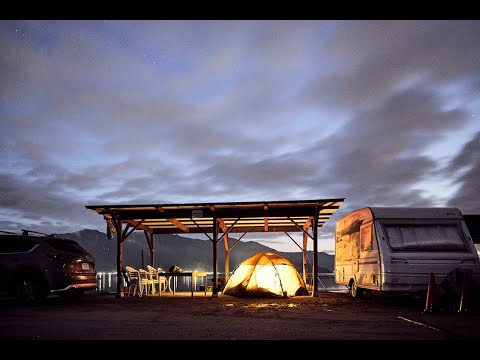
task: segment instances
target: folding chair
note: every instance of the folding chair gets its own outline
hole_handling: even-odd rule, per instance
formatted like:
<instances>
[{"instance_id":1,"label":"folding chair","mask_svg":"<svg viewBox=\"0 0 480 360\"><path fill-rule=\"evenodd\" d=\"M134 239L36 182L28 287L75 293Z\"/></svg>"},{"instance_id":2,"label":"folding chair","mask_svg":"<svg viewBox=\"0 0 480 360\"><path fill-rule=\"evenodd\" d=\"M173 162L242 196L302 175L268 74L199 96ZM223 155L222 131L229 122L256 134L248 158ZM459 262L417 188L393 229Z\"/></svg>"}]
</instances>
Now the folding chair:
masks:
<instances>
[{"instance_id":1,"label":"folding chair","mask_svg":"<svg viewBox=\"0 0 480 360\"><path fill-rule=\"evenodd\" d=\"M151 293L154 294L156 293L156 285L159 284L159 279L158 270L152 266L151 265L147 265L147 268L152 288L151 289ZM160 284L159 286L159 291L161 291Z\"/></svg>"},{"instance_id":2,"label":"folding chair","mask_svg":"<svg viewBox=\"0 0 480 360\"><path fill-rule=\"evenodd\" d=\"M161 274L165 272L162 268L157 268L159 284L159 291L161 292L165 292L168 288L168 281L166 276L162 276Z\"/></svg>"},{"instance_id":3,"label":"folding chair","mask_svg":"<svg viewBox=\"0 0 480 360\"><path fill-rule=\"evenodd\" d=\"M150 280L150 276L148 272L144 269L139 269L138 272L139 274L140 292L141 293L149 294L151 292L151 288L153 288L153 282L154 281ZM139 296L141 296L140 293Z\"/></svg>"},{"instance_id":4,"label":"folding chair","mask_svg":"<svg viewBox=\"0 0 480 360\"><path fill-rule=\"evenodd\" d=\"M128 292L127 290L127 296L130 296L130 292L133 288L133 292L132 296L135 296L136 292L140 287L139 288L140 283L139 278L139 274L138 270L134 269L135 268L129 266L125 266L125 268L127 279L126 278ZM141 290L138 295L141 296Z\"/></svg>"}]
</instances>

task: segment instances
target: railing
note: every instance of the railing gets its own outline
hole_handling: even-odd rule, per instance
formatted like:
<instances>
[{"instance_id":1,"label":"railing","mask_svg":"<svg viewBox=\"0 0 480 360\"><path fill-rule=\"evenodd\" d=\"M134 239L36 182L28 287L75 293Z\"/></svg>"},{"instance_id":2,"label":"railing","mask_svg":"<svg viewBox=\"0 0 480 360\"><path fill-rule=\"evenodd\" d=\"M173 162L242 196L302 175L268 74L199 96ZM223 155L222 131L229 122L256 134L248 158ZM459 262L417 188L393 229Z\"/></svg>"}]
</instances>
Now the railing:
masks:
<instances>
[{"instance_id":1,"label":"railing","mask_svg":"<svg viewBox=\"0 0 480 360\"><path fill-rule=\"evenodd\" d=\"M112 271L110 272L97 272L97 285L96 292L109 292L116 293L117 275L117 271ZM191 277L185 277L181 276L183 277L176 278L176 291L191 291ZM207 272L207 284L203 281L195 280L194 285L196 286L196 290L199 291L205 286L211 286L212 282L213 272ZM224 278L224 273L217 273L219 278ZM122 284L125 286L127 284Z\"/></svg>"},{"instance_id":2,"label":"railing","mask_svg":"<svg viewBox=\"0 0 480 360\"><path fill-rule=\"evenodd\" d=\"M117 274L116 270L111 272L97 272L97 286L96 291L101 292L116 292Z\"/></svg>"},{"instance_id":3,"label":"railing","mask_svg":"<svg viewBox=\"0 0 480 360\"><path fill-rule=\"evenodd\" d=\"M117 271L111 271L109 272L97 272L97 286L96 291L103 292L116 293ZM337 284L335 282L333 273L318 273L318 291L345 290L345 286ZM190 291L191 287L191 277L181 277L177 279L177 291ZM207 272L207 286L213 285L212 278L214 273L210 272ZM198 281L195 284L197 288L196 291L202 291L204 285L205 286L204 282ZM223 273L217 273L220 280L225 278ZM308 283L312 284L310 276Z\"/></svg>"}]
</instances>

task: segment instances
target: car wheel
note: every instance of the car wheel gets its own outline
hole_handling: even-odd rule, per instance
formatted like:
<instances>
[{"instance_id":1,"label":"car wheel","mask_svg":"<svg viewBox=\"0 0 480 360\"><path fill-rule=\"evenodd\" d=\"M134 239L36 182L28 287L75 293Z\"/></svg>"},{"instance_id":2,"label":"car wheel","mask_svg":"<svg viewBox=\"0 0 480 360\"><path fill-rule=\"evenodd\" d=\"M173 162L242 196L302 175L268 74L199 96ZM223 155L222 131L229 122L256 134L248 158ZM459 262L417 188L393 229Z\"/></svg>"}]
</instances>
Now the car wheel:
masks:
<instances>
[{"instance_id":1,"label":"car wheel","mask_svg":"<svg viewBox=\"0 0 480 360\"><path fill-rule=\"evenodd\" d=\"M354 278L351 282L350 289L350 293L353 298L359 298L363 296L363 289L359 288L357 283L355 279Z\"/></svg>"},{"instance_id":2,"label":"car wheel","mask_svg":"<svg viewBox=\"0 0 480 360\"><path fill-rule=\"evenodd\" d=\"M32 304L39 303L44 301L46 297L46 290L42 279L38 276L31 274L26 274L19 277L16 282L15 287L15 296L21 303L26 304Z\"/></svg>"}]
</instances>

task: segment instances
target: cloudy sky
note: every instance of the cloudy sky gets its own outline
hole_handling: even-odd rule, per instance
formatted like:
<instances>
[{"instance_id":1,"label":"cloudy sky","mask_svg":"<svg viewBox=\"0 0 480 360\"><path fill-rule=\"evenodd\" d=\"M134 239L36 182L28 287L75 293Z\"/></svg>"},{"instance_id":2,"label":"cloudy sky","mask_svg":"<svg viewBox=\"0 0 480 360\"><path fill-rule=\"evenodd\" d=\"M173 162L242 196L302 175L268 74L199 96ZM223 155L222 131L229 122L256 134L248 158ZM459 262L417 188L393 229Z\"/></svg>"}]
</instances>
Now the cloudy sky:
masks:
<instances>
[{"instance_id":1,"label":"cloudy sky","mask_svg":"<svg viewBox=\"0 0 480 360\"><path fill-rule=\"evenodd\" d=\"M335 221L353 209L366 206L455 206L465 213L480 213L480 21L193 21L55 21L1 21L0 26L0 230L32 229L47 232L71 232L89 228L106 232L104 219L84 205L127 203L176 203L297 200L346 197L345 203L320 231L319 249L330 251L334 248L333 232ZM249 234L243 239L260 241L282 252L299 250L285 235Z\"/></svg>"}]
</instances>

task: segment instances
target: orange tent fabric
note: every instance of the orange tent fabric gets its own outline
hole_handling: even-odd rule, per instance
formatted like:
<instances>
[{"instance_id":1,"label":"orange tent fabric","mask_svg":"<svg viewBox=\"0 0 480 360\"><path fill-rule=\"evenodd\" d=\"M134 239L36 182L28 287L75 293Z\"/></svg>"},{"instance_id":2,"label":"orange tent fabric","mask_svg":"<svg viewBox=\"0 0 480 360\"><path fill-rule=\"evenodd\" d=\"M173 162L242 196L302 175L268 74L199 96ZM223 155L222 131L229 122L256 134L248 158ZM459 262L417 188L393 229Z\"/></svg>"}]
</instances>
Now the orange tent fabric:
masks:
<instances>
[{"instance_id":1,"label":"orange tent fabric","mask_svg":"<svg viewBox=\"0 0 480 360\"><path fill-rule=\"evenodd\" d=\"M245 260L236 268L226 284L222 294L240 297L287 297L305 295L309 294L304 281L294 264L287 259L277 254L269 252L260 252Z\"/></svg>"}]
</instances>

